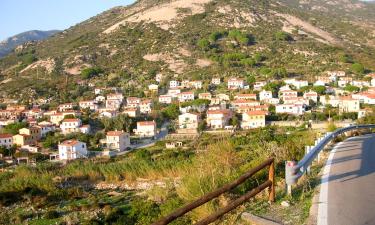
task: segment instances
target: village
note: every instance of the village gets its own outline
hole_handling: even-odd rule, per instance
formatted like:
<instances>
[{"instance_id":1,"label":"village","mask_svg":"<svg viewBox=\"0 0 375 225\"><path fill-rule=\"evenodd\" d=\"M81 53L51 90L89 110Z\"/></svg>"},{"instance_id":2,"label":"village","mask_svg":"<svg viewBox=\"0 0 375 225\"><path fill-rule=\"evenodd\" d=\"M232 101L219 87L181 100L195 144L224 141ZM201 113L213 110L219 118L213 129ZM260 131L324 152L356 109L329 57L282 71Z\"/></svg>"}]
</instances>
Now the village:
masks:
<instances>
[{"instance_id":1,"label":"village","mask_svg":"<svg viewBox=\"0 0 375 225\"><path fill-rule=\"evenodd\" d=\"M297 121L301 125L309 126L316 121L348 120L350 124L372 112L370 107L375 104L375 74L368 74L362 79L356 79L342 71L328 71L323 74L315 77L315 82L311 83L306 80L290 79L247 82L246 78L232 77L228 78L216 77L208 81L196 80L168 80L159 73L148 87L146 98L126 96L115 88L97 87L91 84L87 84L95 94L95 99L88 99L84 101L63 103L54 109L43 110L39 103L33 103L31 107L14 102L4 102L5 107L0 112L0 127L2 131L0 135L0 145L3 153L19 152L18 157L2 154L3 165L11 165L24 162L30 163L30 154L43 153L45 160L58 161L66 161L83 158L121 155L133 149L146 147L162 139L170 139L175 141L166 143L166 148L173 148L181 146L183 141L188 137L196 137L203 132L233 132L264 127L278 121ZM122 115L133 121L134 126L130 125L128 131L122 130L105 130L87 122L89 117L113 119ZM74 134L89 134L93 135L100 131L106 135L95 142L96 148L93 152L86 142L78 140ZM52 140L57 133L60 137L57 146L53 147L42 144L48 138ZM6 128L19 123L24 125L15 133L7 133ZM158 113L154 113L156 108L162 112L163 118ZM164 88L159 84L163 81L167 84Z\"/></svg>"}]
</instances>

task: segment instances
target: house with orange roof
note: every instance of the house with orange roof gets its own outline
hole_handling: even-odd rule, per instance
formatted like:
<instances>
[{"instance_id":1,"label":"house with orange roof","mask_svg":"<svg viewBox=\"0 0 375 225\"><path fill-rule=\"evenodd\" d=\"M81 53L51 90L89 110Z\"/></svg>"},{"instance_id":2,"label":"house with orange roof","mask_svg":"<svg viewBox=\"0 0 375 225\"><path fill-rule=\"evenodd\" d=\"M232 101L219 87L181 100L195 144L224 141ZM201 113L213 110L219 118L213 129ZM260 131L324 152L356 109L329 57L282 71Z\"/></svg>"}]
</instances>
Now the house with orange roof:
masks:
<instances>
[{"instance_id":1,"label":"house with orange roof","mask_svg":"<svg viewBox=\"0 0 375 225\"><path fill-rule=\"evenodd\" d=\"M245 85L245 83L244 79L236 78L230 78L227 83L227 86L229 90L244 89Z\"/></svg>"},{"instance_id":2,"label":"house with orange roof","mask_svg":"<svg viewBox=\"0 0 375 225\"><path fill-rule=\"evenodd\" d=\"M174 98L170 95L160 95L159 98L159 102L161 103L168 104L172 103L172 98Z\"/></svg>"},{"instance_id":3,"label":"house with orange roof","mask_svg":"<svg viewBox=\"0 0 375 225\"><path fill-rule=\"evenodd\" d=\"M60 127L61 130L63 134L67 134L77 132L85 133L89 133L90 131L90 126L88 125L82 125L82 121L78 118L74 118L70 119L64 119L61 124Z\"/></svg>"},{"instance_id":4,"label":"house with orange roof","mask_svg":"<svg viewBox=\"0 0 375 225\"><path fill-rule=\"evenodd\" d=\"M200 121L201 121L201 118L199 113L184 113L178 116L179 123L179 128L182 129L197 129Z\"/></svg>"},{"instance_id":5,"label":"house with orange roof","mask_svg":"<svg viewBox=\"0 0 375 225\"><path fill-rule=\"evenodd\" d=\"M198 96L199 99L203 99L210 100L212 99L212 94L207 92L208 93L199 93Z\"/></svg>"},{"instance_id":6,"label":"house with orange roof","mask_svg":"<svg viewBox=\"0 0 375 225\"><path fill-rule=\"evenodd\" d=\"M243 100L257 100L257 95L255 94L238 94L234 96L234 99Z\"/></svg>"},{"instance_id":7,"label":"house with orange roof","mask_svg":"<svg viewBox=\"0 0 375 225\"><path fill-rule=\"evenodd\" d=\"M88 154L86 143L78 141L79 140L66 140L58 145L59 157L60 160L72 160L81 158L85 158L89 155Z\"/></svg>"},{"instance_id":8,"label":"house with orange roof","mask_svg":"<svg viewBox=\"0 0 375 225\"><path fill-rule=\"evenodd\" d=\"M126 149L130 147L130 135L127 133L123 131L108 131L106 135L106 146L109 150L114 151L125 151Z\"/></svg>"},{"instance_id":9,"label":"house with orange roof","mask_svg":"<svg viewBox=\"0 0 375 225\"><path fill-rule=\"evenodd\" d=\"M178 94L178 98L179 102L183 102L190 101L194 100L194 93L192 92L183 92Z\"/></svg>"},{"instance_id":10,"label":"house with orange roof","mask_svg":"<svg viewBox=\"0 0 375 225\"><path fill-rule=\"evenodd\" d=\"M153 137L157 134L156 127L156 122L154 121L139 121L141 122L137 122L137 128L132 131L138 136L141 137Z\"/></svg>"},{"instance_id":11,"label":"house with orange roof","mask_svg":"<svg viewBox=\"0 0 375 225\"><path fill-rule=\"evenodd\" d=\"M220 110L208 110L207 113L207 126L213 129L223 129L227 124L228 126L229 121L232 117L233 114L231 110L226 109L222 109Z\"/></svg>"},{"instance_id":12,"label":"house with orange roof","mask_svg":"<svg viewBox=\"0 0 375 225\"><path fill-rule=\"evenodd\" d=\"M315 102L318 102L318 93L314 91L312 91L310 90L309 92L305 92L303 96L303 98L307 100L311 100Z\"/></svg>"},{"instance_id":13,"label":"house with orange roof","mask_svg":"<svg viewBox=\"0 0 375 225\"><path fill-rule=\"evenodd\" d=\"M146 100L142 100L139 105L140 112L143 114L148 114L152 112L152 107L153 105L152 100L148 99L144 99Z\"/></svg>"},{"instance_id":14,"label":"house with orange roof","mask_svg":"<svg viewBox=\"0 0 375 225\"><path fill-rule=\"evenodd\" d=\"M241 128L244 129L257 128L266 126L265 125L266 118L265 120L265 118L267 114L267 112L263 111L250 111L242 114Z\"/></svg>"},{"instance_id":15,"label":"house with orange roof","mask_svg":"<svg viewBox=\"0 0 375 225\"><path fill-rule=\"evenodd\" d=\"M343 96L339 98L340 102L339 103L339 111L340 113L351 112L358 112L360 109L360 102L358 99L354 99L350 96Z\"/></svg>"}]
</instances>

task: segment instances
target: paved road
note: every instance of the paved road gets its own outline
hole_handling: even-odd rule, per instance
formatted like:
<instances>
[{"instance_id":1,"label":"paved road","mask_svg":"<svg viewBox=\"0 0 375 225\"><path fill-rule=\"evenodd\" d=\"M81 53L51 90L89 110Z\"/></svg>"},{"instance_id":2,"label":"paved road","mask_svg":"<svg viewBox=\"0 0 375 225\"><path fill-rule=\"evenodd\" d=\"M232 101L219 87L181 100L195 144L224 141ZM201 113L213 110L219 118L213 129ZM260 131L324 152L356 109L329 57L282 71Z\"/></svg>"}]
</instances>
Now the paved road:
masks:
<instances>
[{"instance_id":1,"label":"paved road","mask_svg":"<svg viewBox=\"0 0 375 225\"><path fill-rule=\"evenodd\" d=\"M338 144L332 151L323 172L322 182L319 202L318 217L318 225L354 225L375 224L375 134L361 136L350 138L343 142Z\"/></svg>"}]
</instances>

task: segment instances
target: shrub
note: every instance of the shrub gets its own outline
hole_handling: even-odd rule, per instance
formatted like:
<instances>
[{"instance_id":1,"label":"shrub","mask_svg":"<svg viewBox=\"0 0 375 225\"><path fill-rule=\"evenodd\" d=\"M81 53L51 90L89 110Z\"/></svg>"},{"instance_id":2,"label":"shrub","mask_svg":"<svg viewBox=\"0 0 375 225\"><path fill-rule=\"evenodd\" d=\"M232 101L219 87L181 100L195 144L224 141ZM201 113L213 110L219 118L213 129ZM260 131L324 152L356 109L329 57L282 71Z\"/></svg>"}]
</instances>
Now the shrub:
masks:
<instances>
[{"instance_id":1,"label":"shrub","mask_svg":"<svg viewBox=\"0 0 375 225\"><path fill-rule=\"evenodd\" d=\"M91 68L87 68L81 71L81 75L82 79L89 79L100 74L104 72L101 68L95 67Z\"/></svg>"},{"instance_id":2,"label":"shrub","mask_svg":"<svg viewBox=\"0 0 375 225\"><path fill-rule=\"evenodd\" d=\"M59 217L60 216L58 212L55 210L50 210L46 212L44 216L46 219L54 219Z\"/></svg>"},{"instance_id":3,"label":"shrub","mask_svg":"<svg viewBox=\"0 0 375 225\"><path fill-rule=\"evenodd\" d=\"M290 34L287 33L282 31L279 31L275 33L275 39L281 41L288 41L292 40L292 36L291 38Z\"/></svg>"}]
</instances>

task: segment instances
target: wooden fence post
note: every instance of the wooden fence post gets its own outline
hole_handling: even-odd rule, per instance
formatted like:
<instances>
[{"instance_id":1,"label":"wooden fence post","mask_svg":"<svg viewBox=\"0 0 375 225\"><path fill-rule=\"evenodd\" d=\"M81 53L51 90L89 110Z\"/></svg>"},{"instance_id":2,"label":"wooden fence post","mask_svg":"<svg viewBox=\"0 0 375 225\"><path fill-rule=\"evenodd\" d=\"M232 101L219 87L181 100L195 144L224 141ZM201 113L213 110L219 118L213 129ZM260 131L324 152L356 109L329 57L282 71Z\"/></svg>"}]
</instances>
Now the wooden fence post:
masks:
<instances>
[{"instance_id":1,"label":"wooden fence post","mask_svg":"<svg viewBox=\"0 0 375 225\"><path fill-rule=\"evenodd\" d=\"M271 165L270 163L269 172L269 179L272 183L272 184L269 189L270 193L269 194L269 201L271 202L275 202L275 161L272 161Z\"/></svg>"}]
</instances>

